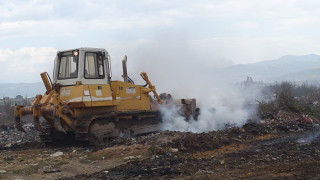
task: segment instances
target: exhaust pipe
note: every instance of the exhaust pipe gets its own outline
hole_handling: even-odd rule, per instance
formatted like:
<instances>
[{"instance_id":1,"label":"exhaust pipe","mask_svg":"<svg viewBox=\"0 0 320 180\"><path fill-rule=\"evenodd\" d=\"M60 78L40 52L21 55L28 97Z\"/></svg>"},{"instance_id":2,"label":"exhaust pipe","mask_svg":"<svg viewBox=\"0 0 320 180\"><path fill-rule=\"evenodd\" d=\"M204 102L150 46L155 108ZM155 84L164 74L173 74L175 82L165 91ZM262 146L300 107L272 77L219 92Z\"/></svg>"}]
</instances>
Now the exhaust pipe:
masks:
<instances>
[{"instance_id":1,"label":"exhaust pipe","mask_svg":"<svg viewBox=\"0 0 320 180\"><path fill-rule=\"evenodd\" d=\"M124 82L128 82L128 78L127 67L127 63L126 65L127 61L127 57L126 54L123 60L122 60L123 74Z\"/></svg>"}]
</instances>

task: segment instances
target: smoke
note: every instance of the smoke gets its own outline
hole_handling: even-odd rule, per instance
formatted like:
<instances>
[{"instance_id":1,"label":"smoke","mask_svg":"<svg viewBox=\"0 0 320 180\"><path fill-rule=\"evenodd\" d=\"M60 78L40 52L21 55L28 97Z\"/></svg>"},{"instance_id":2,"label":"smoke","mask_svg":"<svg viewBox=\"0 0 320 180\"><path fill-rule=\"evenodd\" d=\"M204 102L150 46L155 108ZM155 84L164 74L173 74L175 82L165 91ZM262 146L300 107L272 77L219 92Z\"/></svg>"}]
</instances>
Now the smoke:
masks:
<instances>
[{"instance_id":1,"label":"smoke","mask_svg":"<svg viewBox=\"0 0 320 180\"><path fill-rule=\"evenodd\" d=\"M199 44L185 39L185 34L180 32L176 33L167 33L162 36L157 35L154 39L143 40L126 45L127 49L129 73L130 77L138 84L146 84L138 75L142 71L147 72L152 83L156 86L158 93L170 93L174 99L187 98L196 98L198 107L202 110L198 120L191 119L185 122L185 118L179 115L179 106L167 107L161 107L161 111L163 116L163 130L170 130L200 132L223 129L228 126L240 126L247 122L255 110L256 106L255 103L260 94L260 88L257 86L243 86L240 82L236 82L234 78L219 68L231 65L233 61L223 56L218 56L215 54L222 54L216 49L210 49L210 47L205 51L199 51Z\"/></svg>"},{"instance_id":2,"label":"smoke","mask_svg":"<svg viewBox=\"0 0 320 180\"><path fill-rule=\"evenodd\" d=\"M259 88L255 88L253 89L242 87L238 85L230 85L228 89L218 88L210 93L207 94L207 97L201 97L197 98L200 110L200 114L196 120L192 118L186 122L185 118L181 115L179 106L171 106L162 105L160 109L163 116L163 122L162 126L163 130L185 131L194 132L206 132L214 130L219 130L224 129L231 126L241 126L246 123L248 119L252 119L255 111L256 111L257 105L254 98L258 97L259 93Z\"/></svg>"},{"instance_id":3,"label":"smoke","mask_svg":"<svg viewBox=\"0 0 320 180\"><path fill-rule=\"evenodd\" d=\"M312 142L320 136L320 129L319 125L315 126L317 127L317 131L313 132L309 134L304 137L298 139L297 142L301 144L308 144Z\"/></svg>"}]
</instances>

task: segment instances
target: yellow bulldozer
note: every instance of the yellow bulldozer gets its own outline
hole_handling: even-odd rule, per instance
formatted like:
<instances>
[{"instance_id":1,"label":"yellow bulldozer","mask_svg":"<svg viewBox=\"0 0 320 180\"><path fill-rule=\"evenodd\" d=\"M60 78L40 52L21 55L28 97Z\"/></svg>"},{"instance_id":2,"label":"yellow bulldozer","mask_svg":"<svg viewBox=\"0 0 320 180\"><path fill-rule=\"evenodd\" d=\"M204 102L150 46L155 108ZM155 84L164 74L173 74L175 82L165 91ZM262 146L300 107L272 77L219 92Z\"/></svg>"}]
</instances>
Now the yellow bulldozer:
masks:
<instances>
[{"instance_id":1,"label":"yellow bulldozer","mask_svg":"<svg viewBox=\"0 0 320 180\"><path fill-rule=\"evenodd\" d=\"M170 104L171 99L171 95L162 95L161 99L145 72L140 74L145 81L147 85L135 85L133 81L128 77L126 64L127 58L122 61L123 69L123 81L115 81L111 80L111 63L109 54L105 49L99 48L79 48L65 51L58 51L54 63L53 81L52 82L47 72L41 73L41 78L47 91L42 95L37 95L30 106L15 106L15 125L18 130L25 132L21 118L22 116L30 114L33 116L33 122L35 127L39 132L40 140L44 142L51 142L58 139L63 140L71 138L77 141L100 142L112 137L116 137L122 135L134 135L147 133L161 130L161 114L158 107L162 104ZM196 117L199 111L196 107L195 99L183 99L179 102L182 108L182 114L188 119L192 116ZM148 95L152 92L154 96Z\"/></svg>"}]
</instances>

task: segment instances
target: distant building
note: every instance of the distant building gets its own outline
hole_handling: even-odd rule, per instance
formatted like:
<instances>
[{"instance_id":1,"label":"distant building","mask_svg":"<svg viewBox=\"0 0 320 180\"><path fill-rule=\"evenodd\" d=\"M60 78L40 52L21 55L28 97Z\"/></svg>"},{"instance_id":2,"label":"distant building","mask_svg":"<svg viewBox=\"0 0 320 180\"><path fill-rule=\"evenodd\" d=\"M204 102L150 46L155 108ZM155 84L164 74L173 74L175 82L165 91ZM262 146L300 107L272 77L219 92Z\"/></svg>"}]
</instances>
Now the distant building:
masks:
<instances>
[{"instance_id":1,"label":"distant building","mask_svg":"<svg viewBox=\"0 0 320 180\"><path fill-rule=\"evenodd\" d=\"M17 94L16 99L23 99L23 96L22 95L18 95Z\"/></svg>"}]
</instances>

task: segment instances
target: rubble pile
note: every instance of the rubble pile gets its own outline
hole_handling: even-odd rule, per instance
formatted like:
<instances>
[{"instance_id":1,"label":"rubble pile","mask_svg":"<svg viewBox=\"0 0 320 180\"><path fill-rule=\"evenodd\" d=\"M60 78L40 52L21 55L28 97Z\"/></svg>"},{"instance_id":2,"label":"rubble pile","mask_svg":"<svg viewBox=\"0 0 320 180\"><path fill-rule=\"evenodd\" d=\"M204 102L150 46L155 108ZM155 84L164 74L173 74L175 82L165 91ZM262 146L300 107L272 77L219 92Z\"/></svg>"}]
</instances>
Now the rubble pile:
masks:
<instances>
[{"instance_id":1,"label":"rubble pile","mask_svg":"<svg viewBox=\"0 0 320 180\"><path fill-rule=\"evenodd\" d=\"M26 133L18 131L15 129L14 125L1 125L0 128L0 146L5 146L9 147L15 144L20 143L31 142L35 142L39 141L39 139L38 134L33 125L34 124L28 123L23 126L26 131Z\"/></svg>"},{"instance_id":2,"label":"rubble pile","mask_svg":"<svg viewBox=\"0 0 320 180\"><path fill-rule=\"evenodd\" d=\"M320 130L317 119L288 112L278 112L277 114L264 119L257 123L248 123L241 127L229 127L224 130L198 133L166 131L137 137L111 139L104 145L97 147L90 146L62 145L57 144L48 146L40 145L33 125L25 125L24 127L28 133L17 132L12 126L0 126L1 135L0 154L0 163L1 177L10 177L32 179L58 179L62 180L87 179L218 179L305 179L320 178L318 174L320 170ZM11 143L13 147L2 148ZM39 144L26 143L32 141ZM20 144L17 149L16 144Z\"/></svg>"},{"instance_id":3,"label":"rubble pile","mask_svg":"<svg viewBox=\"0 0 320 180\"><path fill-rule=\"evenodd\" d=\"M216 131L204 133L175 132L169 131L131 139L126 141L124 140L117 141L132 146L129 144L146 144L152 147L152 154L149 158L132 161L114 168L95 173L88 175L78 175L68 179L151 179L170 179L174 178L189 179L227 179L233 177L230 179L268 179L272 178L285 179L312 177L318 177L317 170L311 170L311 174L305 172L311 168L315 168L311 162L315 162L320 156L320 140L316 140L320 135L319 127L315 119L312 124L300 121L298 117L289 113L281 113L281 117L265 119L260 123L248 123L241 127L232 127L222 131Z\"/></svg>"},{"instance_id":4,"label":"rubble pile","mask_svg":"<svg viewBox=\"0 0 320 180\"><path fill-rule=\"evenodd\" d=\"M202 133L181 132L169 131L132 138L117 138L105 143L105 147L111 147L117 145L129 145L136 144L155 145L159 147L164 148L170 147L179 149L179 151L184 152L196 152L209 150L216 149L220 147L235 143L240 143L248 141L254 139L258 136L261 136L269 134L276 134L280 135L290 133L295 133L309 131L314 131L318 129L318 124L313 124L303 123L296 120L285 120L278 118L280 119L266 119L261 121L261 123L248 123L241 127L231 127L224 130L218 131L213 131Z\"/></svg>"}]
</instances>

